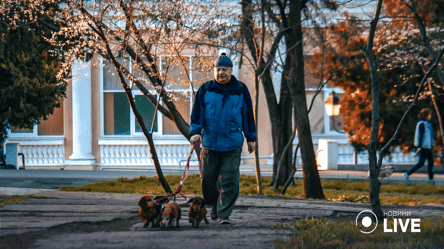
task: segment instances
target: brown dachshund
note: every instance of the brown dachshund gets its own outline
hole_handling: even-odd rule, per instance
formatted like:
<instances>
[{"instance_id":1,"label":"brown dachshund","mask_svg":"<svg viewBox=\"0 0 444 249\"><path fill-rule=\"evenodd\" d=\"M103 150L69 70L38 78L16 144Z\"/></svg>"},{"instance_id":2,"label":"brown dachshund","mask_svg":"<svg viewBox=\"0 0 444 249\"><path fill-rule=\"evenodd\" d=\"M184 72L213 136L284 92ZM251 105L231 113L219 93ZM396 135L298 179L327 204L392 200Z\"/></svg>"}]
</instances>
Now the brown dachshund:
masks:
<instances>
[{"instance_id":1,"label":"brown dachshund","mask_svg":"<svg viewBox=\"0 0 444 249\"><path fill-rule=\"evenodd\" d=\"M164 228L167 227L172 227L173 224L176 223L175 226L179 228L179 220L181 217L181 209L178 203L174 201L164 204L161 210L160 227Z\"/></svg>"},{"instance_id":2,"label":"brown dachshund","mask_svg":"<svg viewBox=\"0 0 444 249\"><path fill-rule=\"evenodd\" d=\"M205 207L205 200L201 197L199 195L188 200L187 204L191 202L193 202L192 203L189 210L189 221L191 224L192 222L191 227L199 227L200 223L204 218L205 224L209 224L208 220L206 217L207 211Z\"/></svg>"},{"instance_id":3,"label":"brown dachshund","mask_svg":"<svg viewBox=\"0 0 444 249\"><path fill-rule=\"evenodd\" d=\"M157 203L153 197L154 196L148 195L143 195L139 201L139 215L143 223L143 228L147 227L151 222L151 227L153 228L158 226L158 223L160 216L161 209L161 205Z\"/></svg>"}]
</instances>

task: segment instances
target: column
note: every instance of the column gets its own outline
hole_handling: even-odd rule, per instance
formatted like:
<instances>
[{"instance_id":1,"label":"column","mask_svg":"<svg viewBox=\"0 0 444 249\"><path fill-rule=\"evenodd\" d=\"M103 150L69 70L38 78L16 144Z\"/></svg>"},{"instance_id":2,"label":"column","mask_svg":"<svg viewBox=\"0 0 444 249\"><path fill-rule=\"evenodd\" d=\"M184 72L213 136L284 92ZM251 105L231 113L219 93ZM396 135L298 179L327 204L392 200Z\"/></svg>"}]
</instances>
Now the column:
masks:
<instances>
[{"instance_id":1,"label":"column","mask_svg":"<svg viewBox=\"0 0 444 249\"><path fill-rule=\"evenodd\" d=\"M94 169L95 161L95 157L92 153L92 114L91 91L91 67L90 62L84 62L75 60L72 72L72 112L73 154L68 158L70 159L67 163L68 169Z\"/></svg>"}]
</instances>

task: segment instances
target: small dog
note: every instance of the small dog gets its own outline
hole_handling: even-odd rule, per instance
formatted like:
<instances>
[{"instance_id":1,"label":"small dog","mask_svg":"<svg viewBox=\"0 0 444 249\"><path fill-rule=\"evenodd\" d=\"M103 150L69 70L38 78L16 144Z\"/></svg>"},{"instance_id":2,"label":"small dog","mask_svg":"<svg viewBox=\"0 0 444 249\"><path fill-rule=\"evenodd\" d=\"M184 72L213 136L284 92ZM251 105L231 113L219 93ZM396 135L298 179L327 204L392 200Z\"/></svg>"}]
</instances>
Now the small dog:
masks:
<instances>
[{"instance_id":1,"label":"small dog","mask_svg":"<svg viewBox=\"0 0 444 249\"><path fill-rule=\"evenodd\" d=\"M194 227L198 228L202 220L204 219L205 223L209 224L208 220L206 217L207 211L205 207L205 200L201 197L199 195L188 200L187 204L191 202L192 202L191 206L190 207L188 217L189 215L189 222L192 223L190 227Z\"/></svg>"},{"instance_id":2,"label":"small dog","mask_svg":"<svg viewBox=\"0 0 444 249\"><path fill-rule=\"evenodd\" d=\"M181 209L178 203L174 201L172 201L172 202L164 204L161 210L161 214L160 223L159 222L160 227L164 228L173 226L174 222L176 223L175 226L179 228L179 220L181 217Z\"/></svg>"},{"instance_id":3,"label":"small dog","mask_svg":"<svg viewBox=\"0 0 444 249\"><path fill-rule=\"evenodd\" d=\"M156 202L152 195L143 195L139 201L139 216L141 219L143 223L143 227L146 228L151 222L151 227L153 228L158 226L158 218L160 217L161 209L161 205Z\"/></svg>"},{"instance_id":4,"label":"small dog","mask_svg":"<svg viewBox=\"0 0 444 249\"><path fill-rule=\"evenodd\" d=\"M387 166L385 167L380 169L379 175L379 179L385 178L387 178L385 177L390 178L394 171L394 167L392 166ZM370 176L370 172L368 172L367 178L371 177Z\"/></svg>"}]
</instances>

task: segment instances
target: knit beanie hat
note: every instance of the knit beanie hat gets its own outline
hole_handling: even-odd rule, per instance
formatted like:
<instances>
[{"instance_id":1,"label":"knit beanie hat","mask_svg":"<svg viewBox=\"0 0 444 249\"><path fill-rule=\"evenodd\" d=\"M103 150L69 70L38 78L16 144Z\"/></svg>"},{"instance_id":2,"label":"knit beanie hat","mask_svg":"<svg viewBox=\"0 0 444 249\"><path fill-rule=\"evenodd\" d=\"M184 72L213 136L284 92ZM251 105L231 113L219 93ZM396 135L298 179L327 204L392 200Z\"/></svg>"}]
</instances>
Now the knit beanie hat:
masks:
<instances>
[{"instance_id":1,"label":"knit beanie hat","mask_svg":"<svg viewBox=\"0 0 444 249\"><path fill-rule=\"evenodd\" d=\"M233 67L233 65L231 59L228 57L227 57L225 53L222 53L219 58L217 58L214 62L213 66L216 67Z\"/></svg>"}]
</instances>

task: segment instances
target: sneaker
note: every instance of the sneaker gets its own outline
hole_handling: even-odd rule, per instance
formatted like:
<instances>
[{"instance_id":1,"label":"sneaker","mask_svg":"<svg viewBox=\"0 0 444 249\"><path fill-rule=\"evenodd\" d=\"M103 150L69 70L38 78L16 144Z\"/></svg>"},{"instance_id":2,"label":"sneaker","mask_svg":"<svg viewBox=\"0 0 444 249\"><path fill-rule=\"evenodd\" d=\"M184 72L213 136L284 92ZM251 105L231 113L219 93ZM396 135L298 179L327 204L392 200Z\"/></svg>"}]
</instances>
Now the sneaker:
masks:
<instances>
[{"instance_id":1,"label":"sneaker","mask_svg":"<svg viewBox=\"0 0 444 249\"><path fill-rule=\"evenodd\" d=\"M231 224L231 220L227 217L225 218L221 218L220 220L220 224L223 225L230 225Z\"/></svg>"},{"instance_id":2,"label":"sneaker","mask_svg":"<svg viewBox=\"0 0 444 249\"><path fill-rule=\"evenodd\" d=\"M212 220L216 220L218 217L217 212L217 208L215 205L212 209L211 214L211 218Z\"/></svg>"},{"instance_id":3,"label":"sneaker","mask_svg":"<svg viewBox=\"0 0 444 249\"><path fill-rule=\"evenodd\" d=\"M404 179L405 180L409 180L409 175L406 173L408 172L405 173L402 175Z\"/></svg>"}]
</instances>

